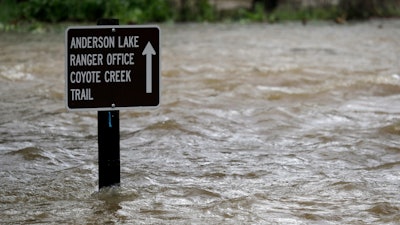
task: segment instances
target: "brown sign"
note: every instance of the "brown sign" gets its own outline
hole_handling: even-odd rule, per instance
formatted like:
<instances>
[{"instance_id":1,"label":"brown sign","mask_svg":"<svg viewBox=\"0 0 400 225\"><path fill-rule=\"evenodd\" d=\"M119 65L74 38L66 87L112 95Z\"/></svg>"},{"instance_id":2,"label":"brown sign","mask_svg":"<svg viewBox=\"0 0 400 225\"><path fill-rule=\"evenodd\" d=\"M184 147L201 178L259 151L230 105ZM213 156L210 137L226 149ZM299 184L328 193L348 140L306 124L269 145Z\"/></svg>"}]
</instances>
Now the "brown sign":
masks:
<instances>
[{"instance_id":1,"label":"brown sign","mask_svg":"<svg viewBox=\"0 0 400 225\"><path fill-rule=\"evenodd\" d=\"M65 73L66 89L66 105L69 110L114 110L133 107L154 107L159 105L160 99L160 29L156 26L116 26L90 26L70 27L65 31L66 65Z\"/></svg>"}]
</instances>

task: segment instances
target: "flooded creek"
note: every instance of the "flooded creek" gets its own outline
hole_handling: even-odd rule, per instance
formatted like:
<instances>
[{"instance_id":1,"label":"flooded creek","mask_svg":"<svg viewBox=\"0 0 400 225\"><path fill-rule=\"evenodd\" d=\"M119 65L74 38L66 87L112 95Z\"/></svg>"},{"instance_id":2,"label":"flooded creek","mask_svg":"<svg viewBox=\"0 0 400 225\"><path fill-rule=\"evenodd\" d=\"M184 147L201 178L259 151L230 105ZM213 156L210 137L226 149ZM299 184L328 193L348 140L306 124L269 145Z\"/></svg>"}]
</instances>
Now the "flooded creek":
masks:
<instances>
[{"instance_id":1,"label":"flooded creek","mask_svg":"<svg viewBox=\"0 0 400 225\"><path fill-rule=\"evenodd\" d=\"M29 34L25 33L0 33L0 217L3 224L40 224L44 223L65 224L174 224L400 224L400 20L373 20L368 22L342 25L327 23L309 23L306 27L298 23L274 24L188 24L161 25L162 61L162 86L161 105L156 109L125 110L120 112L121 156L121 187L98 192L97 137L97 113L92 111L84 112L66 112L64 97L64 33Z\"/></svg>"}]
</instances>

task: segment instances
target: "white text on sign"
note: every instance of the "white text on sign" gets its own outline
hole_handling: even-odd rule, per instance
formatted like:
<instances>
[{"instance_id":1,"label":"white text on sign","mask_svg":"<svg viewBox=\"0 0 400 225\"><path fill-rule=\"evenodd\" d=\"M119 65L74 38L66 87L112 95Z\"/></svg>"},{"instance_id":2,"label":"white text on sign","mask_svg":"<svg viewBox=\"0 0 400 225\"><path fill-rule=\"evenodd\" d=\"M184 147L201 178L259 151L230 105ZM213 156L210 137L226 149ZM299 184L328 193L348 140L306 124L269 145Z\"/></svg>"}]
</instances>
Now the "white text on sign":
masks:
<instances>
[{"instance_id":1,"label":"white text on sign","mask_svg":"<svg viewBox=\"0 0 400 225\"><path fill-rule=\"evenodd\" d=\"M89 36L87 37L73 37L71 41L70 48L71 49L82 49L103 48L115 48L116 44L115 46L116 41L115 36L99 36L101 37L93 36ZM135 48L139 47L138 42L139 36L118 36L117 40L117 44L118 48Z\"/></svg>"},{"instance_id":2,"label":"white text on sign","mask_svg":"<svg viewBox=\"0 0 400 225\"><path fill-rule=\"evenodd\" d=\"M111 71L105 71L103 76L101 76L101 71L76 71L78 72L72 71L70 74L70 80L69 80L71 84L81 84L100 83L104 82L109 83L111 83L132 82L131 75L131 70L113 70Z\"/></svg>"},{"instance_id":3,"label":"white text on sign","mask_svg":"<svg viewBox=\"0 0 400 225\"><path fill-rule=\"evenodd\" d=\"M91 53L69 54L69 66L75 67L75 68L91 66L127 66L135 64L135 53L133 52L126 53L126 52L116 52L112 53ZM70 42L69 49L95 49L114 48L117 46L118 49L134 48L139 48L139 36L89 36L87 37L73 37ZM72 84L85 84L108 83L117 83L132 82L133 70L113 70L99 71L93 70L71 71L69 74L69 82ZM72 101L89 101L94 100L90 88L84 88L80 89L70 89Z\"/></svg>"},{"instance_id":4,"label":"white text on sign","mask_svg":"<svg viewBox=\"0 0 400 225\"><path fill-rule=\"evenodd\" d=\"M103 61L103 54L70 54L70 66L100 66L105 65ZM134 53L108 53L106 56L106 65L134 65Z\"/></svg>"}]
</instances>

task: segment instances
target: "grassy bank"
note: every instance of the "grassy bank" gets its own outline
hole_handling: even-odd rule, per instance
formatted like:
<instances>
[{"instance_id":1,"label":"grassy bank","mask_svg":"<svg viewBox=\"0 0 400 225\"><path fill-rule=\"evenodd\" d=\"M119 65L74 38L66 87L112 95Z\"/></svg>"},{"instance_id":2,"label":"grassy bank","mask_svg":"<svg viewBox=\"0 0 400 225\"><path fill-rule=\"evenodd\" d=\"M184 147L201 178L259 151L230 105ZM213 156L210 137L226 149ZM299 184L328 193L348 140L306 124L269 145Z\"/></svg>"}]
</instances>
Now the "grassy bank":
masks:
<instances>
[{"instance_id":1,"label":"grassy bank","mask_svg":"<svg viewBox=\"0 0 400 225\"><path fill-rule=\"evenodd\" d=\"M44 23L50 23L52 24L66 22L92 23L99 18L119 18L122 25L126 24L156 22L215 22L223 21L244 22L275 22L293 20L309 21L310 20L334 20L338 22L343 22L347 20L362 19L367 19L373 17L400 17L400 3L396 0L341 0L339 4L334 6L323 5L318 7L301 7L288 4L282 4L272 10L266 11L262 3L257 4L251 9L246 9L242 8L226 11L219 11L207 0L67 0L0 0L0 30L12 30L24 25L30 25L34 28Z\"/></svg>"}]
</instances>

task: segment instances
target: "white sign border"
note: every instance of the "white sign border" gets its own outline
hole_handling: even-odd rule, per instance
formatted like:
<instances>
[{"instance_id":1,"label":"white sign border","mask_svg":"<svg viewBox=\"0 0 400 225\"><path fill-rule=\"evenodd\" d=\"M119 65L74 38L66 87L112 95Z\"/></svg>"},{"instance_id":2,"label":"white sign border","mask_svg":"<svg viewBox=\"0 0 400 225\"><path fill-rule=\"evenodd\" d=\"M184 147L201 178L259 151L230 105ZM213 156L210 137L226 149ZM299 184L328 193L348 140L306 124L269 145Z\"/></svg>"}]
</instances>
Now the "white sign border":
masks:
<instances>
[{"instance_id":1,"label":"white sign border","mask_svg":"<svg viewBox=\"0 0 400 225\"><path fill-rule=\"evenodd\" d=\"M161 36L162 38L160 26L156 25L97 25L95 26L70 26L66 28L64 35L65 35L64 46L65 51L64 55L65 61L65 69L64 73L65 77L65 91L64 98L66 109L71 112L76 111L76 112L83 111L107 111L133 109L155 109L159 107L161 103L162 82L161 78L161 73L162 69L161 64ZM110 106L111 107L101 107L79 108L70 108L68 105L68 46L68 31L71 29L111 29L114 28L116 29L121 28L129 28L133 29L138 28L154 28L158 29L159 33L158 53L159 61L159 75L158 73L159 79L159 100L158 105L154 106L137 106L117 107L119 106L114 107Z\"/></svg>"}]
</instances>

